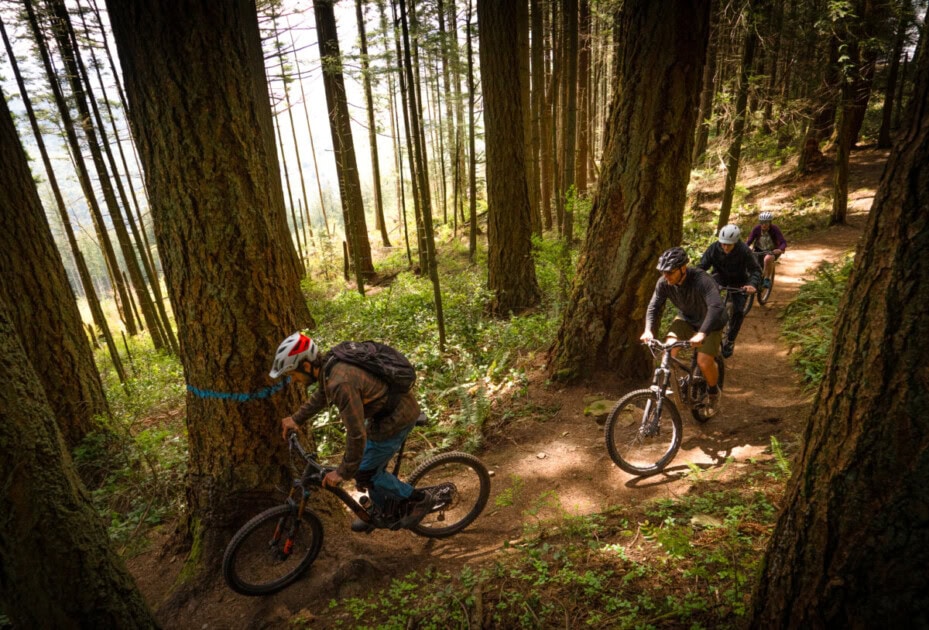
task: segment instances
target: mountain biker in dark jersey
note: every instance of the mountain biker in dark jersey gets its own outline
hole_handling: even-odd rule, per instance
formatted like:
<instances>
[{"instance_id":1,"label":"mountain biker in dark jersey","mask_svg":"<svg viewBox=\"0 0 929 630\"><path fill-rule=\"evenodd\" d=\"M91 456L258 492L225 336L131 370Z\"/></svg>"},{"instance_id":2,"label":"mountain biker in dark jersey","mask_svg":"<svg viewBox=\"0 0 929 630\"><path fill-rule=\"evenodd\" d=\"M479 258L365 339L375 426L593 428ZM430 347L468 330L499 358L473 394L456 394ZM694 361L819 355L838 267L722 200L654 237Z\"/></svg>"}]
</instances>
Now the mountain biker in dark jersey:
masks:
<instances>
[{"instance_id":1,"label":"mountain biker in dark jersey","mask_svg":"<svg viewBox=\"0 0 929 630\"><path fill-rule=\"evenodd\" d=\"M354 478L360 491L366 489L374 505L386 515L395 515L403 521L398 523L399 528L414 525L430 510L435 501L423 491L415 489L386 470L386 466L401 446L422 412L412 391L403 394L393 411L381 419L375 420L388 402L388 385L363 368L341 361L335 361L330 370L325 369L330 353L321 353L318 345L308 336L298 332L284 339L276 351L270 377L277 378L287 374L304 388L315 382L319 385L310 398L292 415L281 419L283 437L287 440L287 433L332 404L337 406L346 431L346 452L338 469L328 472L322 481L323 486L334 486ZM374 527L356 517L352 524L353 531L370 532Z\"/></svg>"},{"instance_id":2,"label":"mountain biker in dark jersey","mask_svg":"<svg viewBox=\"0 0 929 630\"><path fill-rule=\"evenodd\" d=\"M773 224L773 213L765 211L759 214L759 224L754 227L746 241L747 245L751 246L756 255L764 254L763 267L763 287L767 288L771 286L770 273L772 263L787 249L787 242L781 230Z\"/></svg>"},{"instance_id":3,"label":"mountain biker in dark jersey","mask_svg":"<svg viewBox=\"0 0 929 630\"><path fill-rule=\"evenodd\" d=\"M761 282L761 270L756 258L747 245L741 241L739 227L731 224L720 229L718 240L707 248L697 266L706 271L713 269L713 277L720 286L740 287L748 293L755 293ZM744 319L744 311L746 294L733 292L729 296L733 306L728 335L728 339L723 341L722 354L726 359L732 355L735 341Z\"/></svg>"},{"instance_id":4,"label":"mountain biker in dark jersey","mask_svg":"<svg viewBox=\"0 0 929 630\"><path fill-rule=\"evenodd\" d=\"M720 404L720 390L717 385L719 377L715 357L719 352L722 331L727 321L727 315L719 293L719 286L704 270L686 267L690 258L682 247L674 247L665 251L660 257L656 268L663 274L656 284L646 315L645 330L641 336L641 341L648 341L654 337L653 331L666 301L670 300L679 311L667 334L669 339L688 339L697 349L697 362L706 380L708 395L708 403L705 412L708 417L716 414Z\"/></svg>"}]
</instances>

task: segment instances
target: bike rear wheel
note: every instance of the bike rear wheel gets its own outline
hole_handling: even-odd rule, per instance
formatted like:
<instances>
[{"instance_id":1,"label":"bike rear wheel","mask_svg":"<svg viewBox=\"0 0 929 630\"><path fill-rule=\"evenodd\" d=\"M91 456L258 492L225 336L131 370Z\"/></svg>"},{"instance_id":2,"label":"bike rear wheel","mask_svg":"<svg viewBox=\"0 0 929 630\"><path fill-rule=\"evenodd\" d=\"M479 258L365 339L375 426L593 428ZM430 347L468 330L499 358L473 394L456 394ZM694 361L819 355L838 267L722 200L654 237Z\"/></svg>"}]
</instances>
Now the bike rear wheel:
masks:
<instances>
[{"instance_id":1,"label":"bike rear wheel","mask_svg":"<svg viewBox=\"0 0 929 630\"><path fill-rule=\"evenodd\" d=\"M762 305L766 304L770 297L773 288L775 276L775 269L772 267L771 274L769 277L770 283L767 287L762 286L758 293L758 302Z\"/></svg>"},{"instance_id":2,"label":"bike rear wheel","mask_svg":"<svg viewBox=\"0 0 929 630\"><path fill-rule=\"evenodd\" d=\"M440 538L454 535L468 526L479 516L486 505L490 492L490 475L486 467L478 458L464 452L451 452L438 455L429 459L416 468L406 481L418 489L431 489L437 496L437 502L434 509L409 529L419 535L432 538Z\"/></svg>"},{"instance_id":3,"label":"bike rear wheel","mask_svg":"<svg viewBox=\"0 0 929 630\"><path fill-rule=\"evenodd\" d=\"M679 413L671 398L662 398L660 415L656 414L658 395L650 389L632 391L619 400L610 413L604 427L607 450L614 463L629 474L643 476L659 473L672 460L680 446L682 435L682 422Z\"/></svg>"},{"instance_id":4,"label":"bike rear wheel","mask_svg":"<svg viewBox=\"0 0 929 630\"><path fill-rule=\"evenodd\" d=\"M268 509L248 521L234 536L225 550L223 561L223 577L231 589L243 595L266 595L279 591L299 578L309 567L318 555L323 539L322 521L311 511L305 510L301 518L297 519L296 508L286 504Z\"/></svg>"}]
</instances>

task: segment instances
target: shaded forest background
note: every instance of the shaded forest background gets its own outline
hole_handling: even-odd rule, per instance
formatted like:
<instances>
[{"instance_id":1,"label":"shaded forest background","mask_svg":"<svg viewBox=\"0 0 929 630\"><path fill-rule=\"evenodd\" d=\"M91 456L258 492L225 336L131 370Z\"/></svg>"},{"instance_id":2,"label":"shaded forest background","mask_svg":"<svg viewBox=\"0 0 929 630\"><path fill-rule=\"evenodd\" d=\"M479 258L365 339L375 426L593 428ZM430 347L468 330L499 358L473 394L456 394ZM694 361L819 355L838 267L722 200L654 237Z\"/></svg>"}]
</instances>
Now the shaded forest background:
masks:
<instances>
[{"instance_id":1,"label":"shaded forest background","mask_svg":"<svg viewBox=\"0 0 929 630\"><path fill-rule=\"evenodd\" d=\"M214 577L208 568L243 515L254 514L287 464L273 419L286 415L304 395L267 379L267 361L279 341L296 328L316 329L327 346L349 336L381 338L415 358L424 375L423 403L437 424L437 441L477 448L493 395L521 385L526 354L545 355L545 372L554 382L590 379L603 369L631 379L646 375L650 366L636 341L654 278L653 261L664 248L683 242L695 255L731 220L748 230L758 210L773 210L798 234L812 205L832 225L847 220L849 154L862 143L899 151L900 178L918 161L925 123L924 3L907 0L749 0L742 2L395 0L300 4L232 2L188 6L27 0L0 4L3 39L0 188L0 340L6 350L3 459L10 476L4 498L18 526L2 540L4 592L54 593L50 568L29 570L15 551L32 522L48 517L68 529L70 514L104 512L110 531L96 524L59 559L59 576L78 584L88 571L115 597L32 607L0 599L0 613L21 624L45 624L78 617L155 623L136 596L114 596L135 591L107 537L117 537L124 552L141 528L177 517L174 545L190 552L175 597L182 602ZM828 170L833 184L830 198L760 209L747 202L738 176L746 161L790 166L796 177ZM21 476L41 468L32 439L68 483ZM720 199L702 199L694 184L723 172L726 182ZM338 449L339 437L322 417L320 449ZM55 488L32 506L21 500L44 485ZM914 196L884 202L909 214ZM915 174L914 197L925 190L925 180ZM152 419L170 416L170 431Z\"/></svg>"}]
</instances>

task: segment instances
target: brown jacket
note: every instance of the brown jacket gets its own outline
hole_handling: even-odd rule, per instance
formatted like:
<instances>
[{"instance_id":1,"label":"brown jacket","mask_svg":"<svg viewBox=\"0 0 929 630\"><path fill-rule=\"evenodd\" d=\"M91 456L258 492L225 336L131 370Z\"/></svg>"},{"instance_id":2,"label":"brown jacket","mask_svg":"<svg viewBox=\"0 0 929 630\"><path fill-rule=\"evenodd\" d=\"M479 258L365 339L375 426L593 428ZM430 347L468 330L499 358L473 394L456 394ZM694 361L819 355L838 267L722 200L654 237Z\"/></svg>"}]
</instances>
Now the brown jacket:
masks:
<instances>
[{"instance_id":1,"label":"brown jacket","mask_svg":"<svg viewBox=\"0 0 929 630\"><path fill-rule=\"evenodd\" d=\"M404 394L392 414L380 420L372 419L388 402L388 387L384 382L363 369L345 362L336 362L326 377L324 368L320 373L319 386L306 403L291 417L299 425L332 404L336 405L346 429L346 451L337 472L346 480L352 479L357 472L365 449L366 439L380 441L388 439L416 421L420 414L420 408L412 392Z\"/></svg>"}]
</instances>

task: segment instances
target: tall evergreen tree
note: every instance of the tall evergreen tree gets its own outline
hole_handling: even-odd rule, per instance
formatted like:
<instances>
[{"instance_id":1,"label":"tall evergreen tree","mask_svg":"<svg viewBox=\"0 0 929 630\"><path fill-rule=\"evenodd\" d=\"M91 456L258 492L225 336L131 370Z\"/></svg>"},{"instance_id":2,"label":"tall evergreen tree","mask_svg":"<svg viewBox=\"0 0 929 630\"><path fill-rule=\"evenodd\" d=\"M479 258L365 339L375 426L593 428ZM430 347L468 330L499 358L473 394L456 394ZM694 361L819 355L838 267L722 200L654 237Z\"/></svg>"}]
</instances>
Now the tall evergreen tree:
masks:
<instances>
[{"instance_id":1,"label":"tall evergreen tree","mask_svg":"<svg viewBox=\"0 0 929 630\"><path fill-rule=\"evenodd\" d=\"M10 315L20 338L28 350L28 358L44 386L47 398L69 447L75 447L96 425L93 415L108 412L101 382L75 299L55 243L30 170L27 157L19 139L4 95L0 91L0 292L12 308Z\"/></svg>"},{"instance_id":2,"label":"tall evergreen tree","mask_svg":"<svg viewBox=\"0 0 929 630\"><path fill-rule=\"evenodd\" d=\"M617 71L618 84L622 87L611 108L600 181L593 202L590 220L570 300L550 356L549 370L558 379L580 378L594 368L613 369L626 376L643 376L648 370L648 362L638 340L656 277L654 267L661 250L680 243L701 76L708 38L709 0L625 0L617 16L620 30L633 36L623 37Z\"/></svg>"},{"instance_id":3,"label":"tall evergreen tree","mask_svg":"<svg viewBox=\"0 0 929 630\"><path fill-rule=\"evenodd\" d=\"M926 510L929 494L925 481L929 473L929 418L926 414L929 371L925 358L929 348L929 277L923 263L929 242L929 50L920 51L912 118L887 162L837 318L826 368L803 437L803 447L769 546L755 597L750 627L765 628L846 627L916 628L929 626L929 571L929 521Z\"/></svg>"},{"instance_id":4,"label":"tall evergreen tree","mask_svg":"<svg viewBox=\"0 0 929 630\"><path fill-rule=\"evenodd\" d=\"M120 558L111 547L104 526L76 472L55 422L55 417L18 335L4 295L0 295L0 412L0 468L3 472L3 482L0 486L0 513L3 521L0 530L0 610L11 620L13 628L157 628L156 622Z\"/></svg>"},{"instance_id":5,"label":"tall evergreen tree","mask_svg":"<svg viewBox=\"0 0 929 630\"><path fill-rule=\"evenodd\" d=\"M505 316L512 312L518 313L539 303L540 295L531 252L531 212L526 173L523 115L520 86L517 8L514 3L503 3L490 0L478 0L479 46L486 132L488 216L488 285L494 296L491 308L495 313Z\"/></svg>"},{"instance_id":6,"label":"tall evergreen tree","mask_svg":"<svg viewBox=\"0 0 929 630\"><path fill-rule=\"evenodd\" d=\"M288 232L255 4L246 0L177 4L114 0L108 3L113 33L124 75L130 115L148 185L155 230L178 330L180 357L188 387L186 420L189 442L186 530L198 553L191 555L190 575L210 562L227 541L227 527L245 513L254 513L254 491L261 496L276 483L284 461L277 419L289 414L298 403L298 395L246 396L244 401L223 394L257 392L268 386L268 366L279 341L298 328L314 325L299 288L299 264Z\"/></svg>"}]
</instances>

